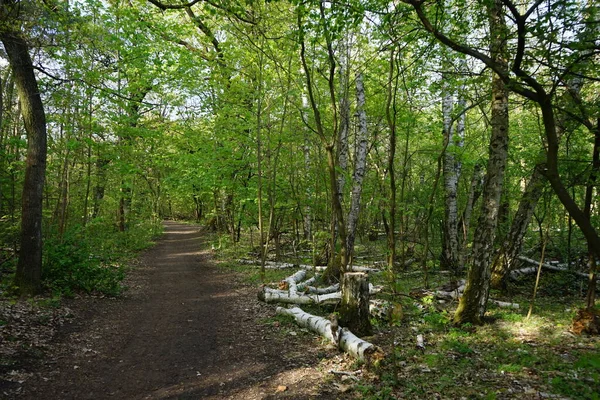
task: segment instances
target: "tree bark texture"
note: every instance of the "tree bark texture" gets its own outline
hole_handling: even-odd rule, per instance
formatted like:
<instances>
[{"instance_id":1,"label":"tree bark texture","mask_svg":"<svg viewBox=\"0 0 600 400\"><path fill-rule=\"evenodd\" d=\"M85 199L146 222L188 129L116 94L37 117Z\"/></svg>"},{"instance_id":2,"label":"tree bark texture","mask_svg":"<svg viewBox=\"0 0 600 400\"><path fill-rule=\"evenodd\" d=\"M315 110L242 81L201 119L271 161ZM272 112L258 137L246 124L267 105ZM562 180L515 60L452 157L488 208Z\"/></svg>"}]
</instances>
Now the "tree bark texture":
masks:
<instances>
[{"instance_id":1,"label":"tree bark texture","mask_svg":"<svg viewBox=\"0 0 600 400\"><path fill-rule=\"evenodd\" d=\"M508 91L504 82L498 74L493 73L492 80L492 104L491 125L492 133L490 141L486 183L484 187L482 207L475 234L473 245L473 259L468 274L466 287L453 320L458 324L467 323L482 323L486 309L490 286L491 274L491 259L493 254L498 214L508 153ZM507 67L505 56L506 52L506 44L504 37L506 26L502 10L502 0L494 0L488 7L490 26L490 53L493 60Z\"/></svg>"},{"instance_id":2,"label":"tree bark texture","mask_svg":"<svg viewBox=\"0 0 600 400\"><path fill-rule=\"evenodd\" d=\"M396 99L397 77L394 80L394 74L396 66L394 49L392 49L390 55L387 96L386 101L386 118L390 134L389 143L389 147L387 163L387 168L390 181L389 228L387 231L387 238L388 252L387 263L390 270L394 270L394 264L396 257L396 239L395 235L396 223L396 197L397 191L396 182L395 160L397 136L396 133Z\"/></svg>"},{"instance_id":3,"label":"tree bark texture","mask_svg":"<svg viewBox=\"0 0 600 400\"><path fill-rule=\"evenodd\" d=\"M353 252L357 226L360 212L360 204L363 182L366 171L367 145L367 121L365 107L365 95L362 74L357 74L356 79L357 112L359 125L357 136L357 144L355 156L355 162L353 178L353 185L351 197L351 204L348 216L347 242L347 256L351 259Z\"/></svg>"},{"instance_id":4,"label":"tree bark texture","mask_svg":"<svg viewBox=\"0 0 600 400\"><path fill-rule=\"evenodd\" d=\"M591 221L591 207L598 175L600 171L600 118L598 118L596 124L592 161L592 165L589 177L585 195L584 213ZM596 255L590 246L588 249L588 263L589 273L588 288L586 296L586 309L591 310L595 307L596 293L596 286L597 278L596 273L597 269L596 260Z\"/></svg>"},{"instance_id":5,"label":"tree bark texture","mask_svg":"<svg viewBox=\"0 0 600 400\"><path fill-rule=\"evenodd\" d=\"M0 30L0 39L4 45L13 72L21 106L21 111L28 138L24 185L23 186L20 246L19 258L15 278L15 285L19 288L21 296L29 296L38 293L41 289L42 251L42 203L46 166L47 143L46 120L44 109L37 83L27 43L18 33Z\"/></svg>"},{"instance_id":6,"label":"tree bark texture","mask_svg":"<svg viewBox=\"0 0 600 400\"><path fill-rule=\"evenodd\" d=\"M342 300L340 306L340 323L360 335L370 335L372 331L369 315L369 290L368 275L365 273L345 273L342 280Z\"/></svg>"},{"instance_id":7,"label":"tree bark texture","mask_svg":"<svg viewBox=\"0 0 600 400\"><path fill-rule=\"evenodd\" d=\"M545 183L545 178L543 172L545 167L542 163L535 166L535 167L523 194L517 211L513 219L509 233L504 240L500 249L494 258L492 266L492 272L491 285L496 288L500 288L504 279L507 275L515 266L529 223L544 189Z\"/></svg>"},{"instance_id":8,"label":"tree bark texture","mask_svg":"<svg viewBox=\"0 0 600 400\"><path fill-rule=\"evenodd\" d=\"M470 226L473 209L481 194L481 188L483 185L483 176L480 165L476 164L473 171L469 192L459 225L461 228L461 244L459 250L460 251L459 258L461 267L467 265L467 246Z\"/></svg>"},{"instance_id":9,"label":"tree bark texture","mask_svg":"<svg viewBox=\"0 0 600 400\"><path fill-rule=\"evenodd\" d=\"M443 243L442 268L456 272L459 268L458 214L457 198L459 175L457 169L457 164L454 153L455 148L452 116L451 116L454 102L448 81L449 77L445 73L442 77L443 82L442 107L444 142L448 144L445 149L443 160L443 170L445 197L445 224L443 232L444 238Z\"/></svg>"},{"instance_id":10,"label":"tree bark texture","mask_svg":"<svg viewBox=\"0 0 600 400\"><path fill-rule=\"evenodd\" d=\"M300 326L304 327L318 333L329 341L358 359L365 361L370 364L376 363L382 360L384 356L383 351L378 347L355 336L351 331L346 328L337 327L332 329L331 321L325 318L309 314L297 307L289 309L278 307L276 313L292 316Z\"/></svg>"}]
</instances>

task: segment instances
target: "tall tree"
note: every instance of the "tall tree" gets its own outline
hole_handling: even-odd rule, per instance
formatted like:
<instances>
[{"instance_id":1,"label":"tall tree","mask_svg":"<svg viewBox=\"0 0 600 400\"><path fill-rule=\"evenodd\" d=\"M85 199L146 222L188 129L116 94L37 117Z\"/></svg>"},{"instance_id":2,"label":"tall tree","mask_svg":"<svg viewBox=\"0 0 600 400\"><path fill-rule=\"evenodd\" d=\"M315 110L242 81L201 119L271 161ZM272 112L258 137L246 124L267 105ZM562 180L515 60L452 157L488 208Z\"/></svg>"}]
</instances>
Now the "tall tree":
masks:
<instances>
[{"instance_id":1,"label":"tall tree","mask_svg":"<svg viewBox=\"0 0 600 400\"><path fill-rule=\"evenodd\" d=\"M485 185L483 191L483 198L481 211L476 230L473 245L472 263L468 273L467 282L464 293L460 300L454 319L455 323L481 323L486 310L491 278L491 261L496 231L501 196L508 153L509 124L508 117L508 90L499 75L494 73L492 77L492 88L491 135ZM506 48L505 33L506 27L501 0L494 0L488 7L490 30L490 57L496 62L506 67Z\"/></svg>"},{"instance_id":2,"label":"tall tree","mask_svg":"<svg viewBox=\"0 0 600 400\"><path fill-rule=\"evenodd\" d=\"M31 6L25 2L12 0L0 2L0 18L4 21L0 26L0 37L5 49L12 69L21 106L21 112L28 138L27 157L22 202L20 251L15 278L15 284L19 289L21 296L27 296L37 294L41 289L42 251L42 204L46 167L47 141L46 118L27 42L22 36L20 24L23 17L22 13L27 9L22 6Z\"/></svg>"}]
</instances>

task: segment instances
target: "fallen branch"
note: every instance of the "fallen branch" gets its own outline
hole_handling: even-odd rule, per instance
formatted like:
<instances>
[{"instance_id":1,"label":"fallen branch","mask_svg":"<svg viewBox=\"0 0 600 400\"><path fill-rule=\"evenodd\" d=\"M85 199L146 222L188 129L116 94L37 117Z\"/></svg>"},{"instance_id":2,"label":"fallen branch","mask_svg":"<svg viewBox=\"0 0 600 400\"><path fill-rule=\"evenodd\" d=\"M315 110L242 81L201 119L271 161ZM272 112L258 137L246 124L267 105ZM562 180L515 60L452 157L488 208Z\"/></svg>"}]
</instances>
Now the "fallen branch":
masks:
<instances>
[{"instance_id":1,"label":"fallen branch","mask_svg":"<svg viewBox=\"0 0 600 400\"><path fill-rule=\"evenodd\" d=\"M374 285L371 283L369 283L369 293L371 294L375 294L379 293L383 291L384 287L383 285Z\"/></svg>"},{"instance_id":2,"label":"fallen branch","mask_svg":"<svg viewBox=\"0 0 600 400\"><path fill-rule=\"evenodd\" d=\"M363 272L376 274L374 273L380 273L381 271L380 269L363 266L349 266L347 269L347 271L356 272Z\"/></svg>"},{"instance_id":3,"label":"fallen branch","mask_svg":"<svg viewBox=\"0 0 600 400\"><path fill-rule=\"evenodd\" d=\"M339 303L341 299L341 292L337 292L319 295L320 294L293 294L288 291L273 289L264 286L258 293L258 298L262 301L269 303L303 304L329 304L334 305Z\"/></svg>"},{"instance_id":4,"label":"fallen branch","mask_svg":"<svg viewBox=\"0 0 600 400\"><path fill-rule=\"evenodd\" d=\"M436 299L443 300L455 300L459 298L464 291L466 284L466 280L460 280L458 283L459 286L455 289L451 290L438 290L431 293ZM508 308L519 309L520 305L517 303L505 302L493 299L489 299L489 303L490 302L502 308Z\"/></svg>"},{"instance_id":5,"label":"fallen branch","mask_svg":"<svg viewBox=\"0 0 600 400\"><path fill-rule=\"evenodd\" d=\"M298 284L299 290L303 290L302 287L311 285L317 281L318 275L314 275L314 276L310 278L305 281L301 282Z\"/></svg>"},{"instance_id":6,"label":"fallen branch","mask_svg":"<svg viewBox=\"0 0 600 400\"><path fill-rule=\"evenodd\" d=\"M327 267L323 266L316 266L304 264L298 264L281 262L265 261L265 269L284 269L299 268L305 270L325 271ZM381 271L380 269L363 266L348 266L346 271L357 272L380 273ZM239 264L252 266L255 267L260 267L260 261L256 260L238 259L237 261Z\"/></svg>"},{"instance_id":7,"label":"fallen branch","mask_svg":"<svg viewBox=\"0 0 600 400\"><path fill-rule=\"evenodd\" d=\"M284 279L282 282L284 282L287 284L290 295L296 295L298 290L297 287L298 282L300 282L305 279L306 275L306 270L301 269L292 275Z\"/></svg>"},{"instance_id":8,"label":"fallen branch","mask_svg":"<svg viewBox=\"0 0 600 400\"><path fill-rule=\"evenodd\" d=\"M359 378L356 376L362 374L362 370L358 370L354 372L344 371L329 370L328 372L331 374L338 376L344 376L355 381L359 381Z\"/></svg>"},{"instance_id":9,"label":"fallen branch","mask_svg":"<svg viewBox=\"0 0 600 400\"><path fill-rule=\"evenodd\" d=\"M323 288L319 288L314 286L303 286L299 285L299 290L304 291L308 293L315 294L326 294L335 292L339 291L340 286L339 283Z\"/></svg>"},{"instance_id":10,"label":"fallen branch","mask_svg":"<svg viewBox=\"0 0 600 400\"><path fill-rule=\"evenodd\" d=\"M521 306L517 303L505 302L497 300L490 299L489 301L499 307L504 308L508 308L519 309L520 307Z\"/></svg>"},{"instance_id":11,"label":"fallen branch","mask_svg":"<svg viewBox=\"0 0 600 400\"><path fill-rule=\"evenodd\" d=\"M378 347L357 337L351 332L345 328L339 328L333 333L331 323L328 319L307 313L297 307L289 309L278 307L277 314L289 315L293 317L299 325L315 332L319 334L339 348L347 352L357 358L371 364L376 363L384 358L384 352Z\"/></svg>"},{"instance_id":12,"label":"fallen branch","mask_svg":"<svg viewBox=\"0 0 600 400\"><path fill-rule=\"evenodd\" d=\"M513 279L517 279L521 275L523 275L537 272L537 267L540 263L537 261L523 256L519 256L518 259L531 264L536 265L536 267L530 267L519 269L514 270L510 272L510 277ZM555 271L564 272L569 272L579 276L583 278L589 278L589 275L586 273L571 270L566 267L559 266L546 263L541 263L542 267L546 269Z\"/></svg>"}]
</instances>

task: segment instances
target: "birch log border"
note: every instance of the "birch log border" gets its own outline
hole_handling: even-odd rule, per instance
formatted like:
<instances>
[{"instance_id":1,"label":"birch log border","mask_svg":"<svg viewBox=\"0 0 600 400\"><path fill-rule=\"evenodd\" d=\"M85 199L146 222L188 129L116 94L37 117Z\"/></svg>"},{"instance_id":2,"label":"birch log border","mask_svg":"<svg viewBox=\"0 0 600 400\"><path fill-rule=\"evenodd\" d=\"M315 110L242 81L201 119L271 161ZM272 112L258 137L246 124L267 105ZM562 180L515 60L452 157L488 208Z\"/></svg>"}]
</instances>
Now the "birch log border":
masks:
<instances>
[{"instance_id":1,"label":"birch log border","mask_svg":"<svg viewBox=\"0 0 600 400\"><path fill-rule=\"evenodd\" d=\"M289 291L280 290L263 287L258 293L258 299L267 303L303 304L324 304L337 305L341 300L341 292L337 292L324 294L300 294Z\"/></svg>"},{"instance_id":2,"label":"birch log border","mask_svg":"<svg viewBox=\"0 0 600 400\"><path fill-rule=\"evenodd\" d=\"M565 266L554 265L547 263L541 263L542 267L551 271L566 272L574 274L580 277L585 279L589 279L589 273L577 271L572 270ZM509 272L510 278L514 280L518 279L522 275L531 274L537 272L537 267L525 267L527 268L516 269ZM516 257L521 261L534 265L540 265L540 262L533 259L522 256ZM596 283L600 282L598 279Z\"/></svg>"},{"instance_id":3,"label":"birch log border","mask_svg":"<svg viewBox=\"0 0 600 400\"><path fill-rule=\"evenodd\" d=\"M338 348L346 352L356 358L369 364L376 364L384 358L384 353L382 349L377 346L363 340L359 338L347 329L338 327L336 333L331 330L331 323L328 319L307 313L298 307L289 308L277 307L276 312L281 315L288 315L293 317L298 325L317 333L333 344Z\"/></svg>"},{"instance_id":4,"label":"birch log border","mask_svg":"<svg viewBox=\"0 0 600 400\"><path fill-rule=\"evenodd\" d=\"M314 270L319 272L325 271L327 267L323 266L315 266L311 265L281 262L265 261L265 269L272 269L276 270L283 269L288 269L297 268L310 271ZM348 266L347 268L348 272L367 272L373 274L381 273L383 271L381 269L364 266L357 266ZM243 259L239 259L235 261L241 265L245 265L255 267L260 267L260 261Z\"/></svg>"}]
</instances>

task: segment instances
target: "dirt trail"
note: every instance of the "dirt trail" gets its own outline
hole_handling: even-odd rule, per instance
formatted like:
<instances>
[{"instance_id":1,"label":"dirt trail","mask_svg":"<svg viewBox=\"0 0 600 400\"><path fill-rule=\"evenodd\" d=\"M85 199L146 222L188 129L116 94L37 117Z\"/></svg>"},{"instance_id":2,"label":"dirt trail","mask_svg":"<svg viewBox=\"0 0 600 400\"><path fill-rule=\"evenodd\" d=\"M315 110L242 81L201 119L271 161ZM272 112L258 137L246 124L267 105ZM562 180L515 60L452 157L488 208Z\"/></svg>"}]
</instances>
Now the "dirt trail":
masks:
<instances>
[{"instance_id":1,"label":"dirt trail","mask_svg":"<svg viewBox=\"0 0 600 400\"><path fill-rule=\"evenodd\" d=\"M273 315L273 309L255 301L255 289L236 282L235 275L218 268L210 260L210 252L198 227L167 222L165 226L165 234L156 245L142 256L140 265L132 275L132 289L120 300L98 299L89 303L78 323L65 327L58 338L63 351L58 353L58 358L50 361L25 384L21 399L189 399L340 398L339 393L330 393L321 384L324 375L314 367L326 353L311 335L286 335L264 322L265 316ZM277 392L277 386L286 386L285 391Z\"/></svg>"}]
</instances>

